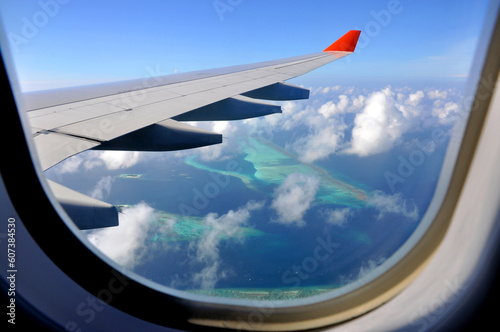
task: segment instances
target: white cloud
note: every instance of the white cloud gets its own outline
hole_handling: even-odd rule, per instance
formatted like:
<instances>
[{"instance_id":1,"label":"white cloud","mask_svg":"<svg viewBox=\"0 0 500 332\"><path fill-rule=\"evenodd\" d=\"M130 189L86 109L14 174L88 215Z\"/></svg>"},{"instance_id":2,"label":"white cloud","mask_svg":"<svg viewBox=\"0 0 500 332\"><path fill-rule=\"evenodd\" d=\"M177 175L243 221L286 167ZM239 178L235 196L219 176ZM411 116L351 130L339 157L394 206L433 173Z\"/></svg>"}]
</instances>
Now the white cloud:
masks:
<instances>
[{"instance_id":1,"label":"white cloud","mask_svg":"<svg viewBox=\"0 0 500 332\"><path fill-rule=\"evenodd\" d=\"M458 110L457 103L460 93L449 90L426 89L416 90L409 87L396 88L388 87L371 92L364 90L362 95L355 89L341 89L340 91L324 88L315 89L315 98L305 104L300 102L293 102L285 103L283 115L273 118L273 130L291 130L301 125L306 126L309 130L308 134L294 137L292 141L287 143L287 147L294 151L303 162L310 162L327 157L332 154L341 153L351 154L363 157L387 152L402 142L406 133L419 131L425 128L452 123L456 118L455 114ZM348 114L353 112L357 113L353 122ZM346 141L345 137L350 137L350 141ZM328 89L328 94L323 93Z\"/></svg>"},{"instance_id":2,"label":"white cloud","mask_svg":"<svg viewBox=\"0 0 500 332\"><path fill-rule=\"evenodd\" d=\"M109 257L118 263L131 269L140 263L146 251L146 241L148 233L154 225L151 221L154 216L154 209L145 203L141 203L134 206L123 209L119 216L119 226L94 230L87 233L88 240Z\"/></svg>"},{"instance_id":3,"label":"white cloud","mask_svg":"<svg viewBox=\"0 0 500 332\"><path fill-rule=\"evenodd\" d=\"M339 102L335 104L333 101L329 101L321 106L318 111L319 113L323 115L324 118L328 118L338 114L344 113L346 110L349 104L349 98L345 95L341 95L337 98L339 98Z\"/></svg>"},{"instance_id":4,"label":"white cloud","mask_svg":"<svg viewBox=\"0 0 500 332\"><path fill-rule=\"evenodd\" d=\"M96 199L101 200L105 199L110 194L112 183L114 180L114 178L110 176L107 176L103 177L98 181L96 185L90 193L90 196Z\"/></svg>"},{"instance_id":5,"label":"white cloud","mask_svg":"<svg viewBox=\"0 0 500 332\"><path fill-rule=\"evenodd\" d=\"M366 97L362 95L357 96L359 97L351 97L352 104L351 109L351 111L355 111L362 108L365 105Z\"/></svg>"},{"instance_id":6,"label":"white cloud","mask_svg":"<svg viewBox=\"0 0 500 332\"><path fill-rule=\"evenodd\" d=\"M196 149L203 161L212 161L230 157L239 152L237 143L239 138L249 134L265 138L274 137L277 132L297 130L286 145L301 161L309 163L326 158L333 154L350 154L363 157L388 152L403 141L405 134L444 123L443 117L451 122L454 118L446 116L447 112L451 115L450 108L444 108L445 103L458 96L450 90L434 90L428 89L416 90L409 87L393 88L389 86L385 88L373 91L336 86L313 88L310 101L286 101L281 103L283 113L270 115L266 117L241 121L198 122L193 125L224 134L224 144ZM433 108L440 114L441 118L431 113ZM432 101L443 103L432 107Z\"/></svg>"},{"instance_id":7,"label":"white cloud","mask_svg":"<svg viewBox=\"0 0 500 332\"><path fill-rule=\"evenodd\" d=\"M96 167L103 166L103 165L109 170L121 169L130 167L136 164L140 161L140 152L136 151L99 151L89 150L77 155L73 156L62 162L58 166L58 173L71 172L76 172L81 170L80 168L81 164L85 170L90 170Z\"/></svg>"},{"instance_id":8,"label":"white cloud","mask_svg":"<svg viewBox=\"0 0 500 332\"><path fill-rule=\"evenodd\" d=\"M419 213L416 204L407 202L400 193L398 193L391 195L384 194L382 191L376 190L370 194L367 200L367 204L373 206L379 212L378 219L381 220L385 214L389 213L394 214L399 214L404 216L412 221L417 221L419 217Z\"/></svg>"},{"instance_id":9,"label":"white cloud","mask_svg":"<svg viewBox=\"0 0 500 332\"><path fill-rule=\"evenodd\" d=\"M304 109L304 104L302 103L290 101L285 101L282 106L282 116L280 120L277 124L280 128L278 129L291 130L299 125L304 123L308 116L312 114L311 109L306 107Z\"/></svg>"},{"instance_id":10,"label":"white cloud","mask_svg":"<svg viewBox=\"0 0 500 332\"><path fill-rule=\"evenodd\" d=\"M139 157L140 153L136 151L104 151L99 153L99 157L104 163L107 169L112 170L117 169L121 169L131 167L139 162Z\"/></svg>"},{"instance_id":11,"label":"white cloud","mask_svg":"<svg viewBox=\"0 0 500 332\"><path fill-rule=\"evenodd\" d=\"M202 221L207 227L200 239L190 243L190 249L195 251L195 259L199 262L203 262L206 266L199 272L194 274L193 281L203 289L209 289L214 288L215 284L221 279L225 278L232 273L231 270L222 268L222 263L219 254L219 246L222 239L227 238L242 240L241 235L242 227L250 217L250 212L262 208L264 204L263 202L250 202L236 211L231 210L226 214L219 217L216 213L209 213Z\"/></svg>"},{"instance_id":12,"label":"white cloud","mask_svg":"<svg viewBox=\"0 0 500 332\"><path fill-rule=\"evenodd\" d=\"M224 121L201 121L197 122L187 122L187 124L216 133L222 134L223 138L223 143L197 148L195 151L203 161L221 160L221 158L227 158L227 154L233 154L238 152L238 148L237 141L231 138L235 136L236 132L247 132L246 128L238 122ZM189 150L185 150L189 154Z\"/></svg>"},{"instance_id":13,"label":"white cloud","mask_svg":"<svg viewBox=\"0 0 500 332\"><path fill-rule=\"evenodd\" d=\"M344 208L340 209L331 209L324 211L326 217L326 221L331 224L336 225L341 227L346 225L349 218L350 218L354 215L354 211L350 208Z\"/></svg>"},{"instance_id":14,"label":"white cloud","mask_svg":"<svg viewBox=\"0 0 500 332\"><path fill-rule=\"evenodd\" d=\"M343 132L336 126L327 127L321 128L317 131L309 134L298 139L290 146L299 157L300 161L307 163L311 163L317 160L325 158L337 151L338 145L343 137Z\"/></svg>"},{"instance_id":15,"label":"white cloud","mask_svg":"<svg viewBox=\"0 0 500 332\"><path fill-rule=\"evenodd\" d=\"M59 174L70 173L74 173L78 171L81 164L82 164L83 160L81 156L79 155L75 155L68 158L63 162L59 165L55 167L57 167L57 171Z\"/></svg>"},{"instance_id":16,"label":"white cloud","mask_svg":"<svg viewBox=\"0 0 500 332\"><path fill-rule=\"evenodd\" d=\"M436 89L428 92L427 95L430 99L446 99L447 95L448 97L448 92L446 91L441 91Z\"/></svg>"},{"instance_id":17,"label":"white cloud","mask_svg":"<svg viewBox=\"0 0 500 332\"><path fill-rule=\"evenodd\" d=\"M228 269L224 270L221 270L221 260L215 260L209 265L204 268L199 272L194 274L193 279L194 282L199 285L201 289L213 289L218 281L226 278L231 275L232 275L232 271Z\"/></svg>"},{"instance_id":18,"label":"white cloud","mask_svg":"<svg viewBox=\"0 0 500 332\"><path fill-rule=\"evenodd\" d=\"M341 89L342 87L339 85L335 86L320 87L314 88L309 88L311 91L311 95L322 94L327 94L333 91L337 91Z\"/></svg>"},{"instance_id":19,"label":"white cloud","mask_svg":"<svg viewBox=\"0 0 500 332\"><path fill-rule=\"evenodd\" d=\"M320 181L318 178L301 173L293 173L288 175L284 182L274 191L274 199L272 203L272 207L278 215L276 222L288 225L302 226L306 224L302 218L310 207L311 203L315 198L319 185Z\"/></svg>"},{"instance_id":20,"label":"white cloud","mask_svg":"<svg viewBox=\"0 0 500 332\"><path fill-rule=\"evenodd\" d=\"M420 90L416 92L409 95L408 99L406 101L407 104L414 106L418 105L424 97L424 95L423 91L420 91Z\"/></svg>"},{"instance_id":21,"label":"white cloud","mask_svg":"<svg viewBox=\"0 0 500 332\"><path fill-rule=\"evenodd\" d=\"M456 116L459 112L460 108L458 104L454 102L447 102L445 103L441 100L436 100L434 103L434 107L432 111L432 115L438 118L441 124L449 124L455 122Z\"/></svg>"},{"instance_id":22,"label":"white cloud","mask_svg":"<svg viewBox=\"0 0 500 332\"><path fill-rule=\"evenodd\" d=\"M97 167L104 166L104 162L100 157L101 152L99 151L89 151L85 153L86 157L83 166L85 170L89 170L93 169Z\"/></svg>"},{"instance_id":23,"label":"white cloud","mask_svg":"<svg viewBox=\"0 0 500 332\"><path fill-rule=\"evenodd\" d=\"M395 107L394 100L391 95L390 88L375 92L367 99L366 104L362 112L357 114L354 121L355 126L352 131L352 146L344 151L349 154L355 154L362 157L371 155L387 151L391 149L395 143L407 129L407 123L402 113Z\"/></svg>"},{"instance_id":24,"label":"white cloud","mask_svg":"<svg viewBox=\"0 0 500 332\"><path fill-rule=\"evenodd\" d=\"M362 262L361 266L353 272L348 275L342 276L340 278L340 283L345 285L351 283L360 279L366 276L374 270L379 266L386 261L386 258L382 257L383 258L375 259L371 259L365 262Z\"/></svg>"}]
</instances>

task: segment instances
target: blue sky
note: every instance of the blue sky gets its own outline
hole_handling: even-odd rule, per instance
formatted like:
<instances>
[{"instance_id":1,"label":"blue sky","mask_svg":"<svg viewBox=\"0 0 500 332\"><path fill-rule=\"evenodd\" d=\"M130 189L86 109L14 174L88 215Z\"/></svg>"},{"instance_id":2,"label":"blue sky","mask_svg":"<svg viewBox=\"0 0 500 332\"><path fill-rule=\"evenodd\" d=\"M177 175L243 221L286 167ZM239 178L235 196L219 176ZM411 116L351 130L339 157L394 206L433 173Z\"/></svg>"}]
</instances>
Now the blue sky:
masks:
<instances>
[{"instance_id":1,"label":"blue sky","mask_svg":"<svg viewBox=\"0 0 500 332\"><path fill-rule=\"evenodd\" d=\"M363 1L297 0L259 1L254 0L132 1L116 1L40 0L20 3L3 1L0 5L4 27L10 39L19 77L25 90L146 77L152 73L163 74L255 62L316 52L323 49L350 29L363 30L356 54L306 75L301 80L312 83L333 80L333 84L340 84L344 81L380 81L384 83L462 77L467 74L487 7L487 1L422 1L400 0Z\"/></svg>"}]
</instances>

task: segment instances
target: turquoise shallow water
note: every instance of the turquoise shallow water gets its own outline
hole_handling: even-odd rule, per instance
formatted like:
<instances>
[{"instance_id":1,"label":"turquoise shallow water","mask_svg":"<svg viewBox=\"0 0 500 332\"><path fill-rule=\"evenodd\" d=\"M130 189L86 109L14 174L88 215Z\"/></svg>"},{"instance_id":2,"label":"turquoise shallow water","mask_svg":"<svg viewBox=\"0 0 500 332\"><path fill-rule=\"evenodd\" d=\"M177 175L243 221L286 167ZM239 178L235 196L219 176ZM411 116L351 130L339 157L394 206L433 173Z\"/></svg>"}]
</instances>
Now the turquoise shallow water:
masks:
<instances>
[{"instance_id":1,"label":"turquoise shallow water","mask_svg":"<svg viewBox=\"0 0 500 332\"><path fill-rule=\"evenodd\" d=\"M168 231L163 233L159 233L151 237L151 241L164 241L168 242L187 241L192 241L201 238L205 232L210 231L210 226L205 224L202 217L184 216L168 213L164 211L156 210L155 217L153 222L162 225L168 225L170 221L175 221L171 227L168 227ZM232 236L236 237L252 237L265 235L265 233L256 229L242 226L244 227L239 227L239 231ZM218 237L223 240L227 240L230 236L226 235L222 235Z\"/></svg>"},{"instance_id":2,"label":"turquoise shallow water","mask_svg":"<svg viewBox=\"0 0 500 332\"><path fill-rule=\"evenodd\" d=\"M281 184L291 174L298 173L318 178L320 181L320 186L314 202L316 204L332 204L356 207L362 207L366 205L366 189L356 186L344 181L341 181L333 177L325 170L312 164L305 164L298 161L296 157L271 142L261 139L250 138L245 141L240 141L240 146L244 155L244 160L251 163L254 170L254 174L248 174L236 171L229 171L210 167L199 162L194 155L185 159L186 164L190 165L199 169L239 178L249 189L258 190L260 188L272 185L277 186ZM267 194L273 194L267 190Z\"/></svg>"},{"instance_id":3,"label":"turquoise shallow water","mask_svg":"<svg viewBox=\"0 0 500 332\"><path fill-rule=\"evenodd\" d=\"M221 297L252 300L263 301L293 300L318 295L322 294L340 287L340 285L336 286L325 286L295 287L272 288L274 289L266 288L228 288L205 290L189 290L189 292L196 294Z\"/></svg>"}]
</instances>

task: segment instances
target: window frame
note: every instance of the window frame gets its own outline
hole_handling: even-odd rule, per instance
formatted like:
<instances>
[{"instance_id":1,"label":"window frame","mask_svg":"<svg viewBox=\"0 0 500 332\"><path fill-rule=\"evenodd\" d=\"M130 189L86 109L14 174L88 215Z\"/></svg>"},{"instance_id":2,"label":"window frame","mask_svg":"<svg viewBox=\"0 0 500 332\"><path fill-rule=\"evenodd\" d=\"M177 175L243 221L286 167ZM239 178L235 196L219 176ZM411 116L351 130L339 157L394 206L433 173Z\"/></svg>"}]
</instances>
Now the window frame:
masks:
<instances>
[{"instance_id":1,"label":"window frame","mask_svg":"<svg viewBox=\"0 0 500 332\"><path fill-rule=\"evenodd\" d=\"M488 48L481 73L471 87L475 92L474 108L463 131L463 138L452 140L452 144L457 144L458 150L449 149L437 189L438 195L433 198L431 204L439 204L439 208L426 218L432 219L427 229L414 240L414 245L395 261L388 270L362 285L353 285L350 291L328 299L328 294L319 302L317 298L297 304L273 307L270 315L263 314L256 305L244 305L240 302L193 295L168 289L168 293L137 275L128 276L128 272L106 257L90 249L85 238L74 225L51 193L35 156L33 143L30 138L26 117L18 112L14 96L20 93L15 91L5 98L6 120L10 128L9 134L3 133L6 146L5 156L15 156L15 162L2 162L0 168L5 187L23 224L41 249L57 266L77 284L92 294L102 298L110 288L117 289L116 280L126 285L119 291L111 292L112 296L109 304L119 310L146 321L168 327L180 329L195 329L200 326L206 326L242 329L249 327L255 330L302 330L334 324L351 319L374 309L393 298L413 281L423 270L439 247L450 225L454 211L471 165L489 107L492 94L485 85L478 84L479 80L495 72L498 77L499 65L498 61L500 33L497 4L491 18L495 30L483 33L481 45ZM251 314L260 312L258 324L248 324ZM11 61L2 44L2 54L8 68ZM60 248L71 248L71 254L79 260L68 260L67 251ZM3 70L2 75L5 82L14 77ZM448 166L453 168L448 179L444 179ZM32 209L32 202L37 202L37 209ZM22 173L23 184L18 183ZM483 62L478 54L476 61ZM146 300L150 305L140 305ZM10 84L16 86L15 81Z\"/></svg>"}]
</instances>

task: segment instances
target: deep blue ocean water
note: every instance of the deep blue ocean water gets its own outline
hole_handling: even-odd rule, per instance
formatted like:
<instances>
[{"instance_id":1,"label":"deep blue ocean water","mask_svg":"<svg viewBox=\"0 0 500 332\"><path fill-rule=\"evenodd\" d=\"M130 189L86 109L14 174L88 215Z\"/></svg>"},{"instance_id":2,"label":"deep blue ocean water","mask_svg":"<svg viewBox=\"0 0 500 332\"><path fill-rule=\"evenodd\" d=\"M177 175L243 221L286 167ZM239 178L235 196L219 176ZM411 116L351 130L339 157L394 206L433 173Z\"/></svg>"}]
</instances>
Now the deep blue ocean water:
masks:
<instances>
[{"instance_id":1,"label":"deep blue ocean water","mask_svg":"<svg viewBox=\"0 0 500 332\"><path fill-rule=\"evenodd\" d=\"M352 198L352 190L359 190L369 196L377 190L388 196L398 194L410 205L418 207L419 219L425 213L433 194L446 148L446 143L437 146L413 172L391 190L384 175L387 171L397 174L401 156L406 159L415 148L402 145L394 148L391 152L364 158L346 155L335 155L311 165L303 165L294 158L288 158L283 148L287 140L277 137L276 144L261 140L265 145L254 145L257 157L250 161L246 151L229 159L215 162L206 162L195 156L162 158L159 162L139 163L126 169L126 174L141 174L140 178L123 178L124 170L105 171L102 167L86 171L84 182L79 175L68 173L58 177L49 172L48 176L69 187L87 194L102 176L113 176L112 188L105 200L115 205L132 205L144 202L161 213L168 213L180 223L186 221L203 226L203 217L210 213L216 213L219 217L231 210L235 211L243 207L250 201L261 202L264 206L250 212L250 218L241 226L258 231L258 235L243 235L236 238L226 237L217 241L217 261L206 262L197 260L195 247L203 234L181 241L175 240L168 234L151 233L145 243L146 253L141 262L132 269L139 274L163 285L188 290L200 289L201 285L192 278L211 264L218 263L214 289L264 289L295 287L337 287L353 281L388 258L406 241L418 224L418 220L411 220L400 213L385 213L379 218L380 210L362 200ZM340 193L347 191L349 195L338 201L325 196L332 187L319 188L315 199L303 216L303 225L285 225L275 221L279 218L272 206L273 195L283 179L273 182L272 177L286 176L287 169L291 172L305 172L310 176L320 177L322 183L330 178L348 186L341 188ZM350 208L351 213L346 223L341 226L326 222L325 210ZM258 158L274 153L278 154L280 162L272 167L263 167ZM430 137L430 133L420 132L420 139ZM256 177L259 167L268 173ZM335 244L326 249L324 243ZM166 246L159 245L162 240ZM320 192L324 197L320 201Z\"/></svg>"}]
</instances>

